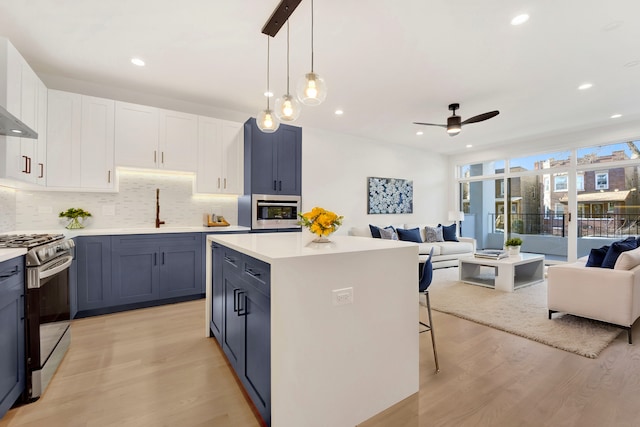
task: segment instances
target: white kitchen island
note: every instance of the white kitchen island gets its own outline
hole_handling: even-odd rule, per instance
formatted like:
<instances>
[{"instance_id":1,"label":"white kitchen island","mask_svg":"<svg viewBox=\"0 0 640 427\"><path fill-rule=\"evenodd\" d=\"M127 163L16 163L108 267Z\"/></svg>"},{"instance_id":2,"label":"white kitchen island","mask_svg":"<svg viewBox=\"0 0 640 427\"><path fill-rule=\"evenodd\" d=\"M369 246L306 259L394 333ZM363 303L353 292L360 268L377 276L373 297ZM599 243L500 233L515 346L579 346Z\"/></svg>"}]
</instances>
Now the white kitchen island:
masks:
<instances>
[{"instance_id":1,"label":"white kitchen island","mask_svg":"<svg viewBox=\"0 0 640 427\"><path fill-rule=\"evenodd\" d=\"M311 243L309 233L270 233L207 236L207 272L206 337L211 336L212 278L216 274L212 267L212 244L231 253L235 251L268 264L270 277L270 409L271 425L275 427L355 426L417 392L419 388L418 267L418 246L412 243L346 236L331 236L332 243ZM242 303L234 291L233 299L225 298L225 308L237 303L240 312L258 312L248 302ZM353 303L348 303L350 292Z\"/></svg>"}]
</instances>

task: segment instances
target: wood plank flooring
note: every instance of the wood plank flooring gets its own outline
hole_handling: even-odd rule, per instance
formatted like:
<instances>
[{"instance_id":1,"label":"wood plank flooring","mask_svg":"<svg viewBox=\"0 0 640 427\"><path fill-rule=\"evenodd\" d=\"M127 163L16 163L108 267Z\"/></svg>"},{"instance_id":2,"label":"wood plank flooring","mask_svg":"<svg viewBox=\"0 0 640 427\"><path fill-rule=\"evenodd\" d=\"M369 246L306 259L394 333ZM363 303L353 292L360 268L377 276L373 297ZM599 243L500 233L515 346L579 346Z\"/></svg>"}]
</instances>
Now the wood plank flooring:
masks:
<instances>
[{"instance_id":1,"label":"wood plank flooring","mask_svg":"<svg viewBox=\"0 0 640 427\"><path fill-rule=\"evenodd\" d=\"M0 422L0 427L181 426L248 427L261 426L215 341L203 338L204 300L72 321L72 346L44 395L35 403L12 409ZM449 315L434 312L434 324L442 372L435 374L429 333L420 334L420 392L361 425L365 427L468 426L640 426L640 333L634 332L635 345L626 344L626 334L622 334L596 359L589 359ZM426 321L426 311L421 307L421 315Z\"/></svg>"}]
</instances>

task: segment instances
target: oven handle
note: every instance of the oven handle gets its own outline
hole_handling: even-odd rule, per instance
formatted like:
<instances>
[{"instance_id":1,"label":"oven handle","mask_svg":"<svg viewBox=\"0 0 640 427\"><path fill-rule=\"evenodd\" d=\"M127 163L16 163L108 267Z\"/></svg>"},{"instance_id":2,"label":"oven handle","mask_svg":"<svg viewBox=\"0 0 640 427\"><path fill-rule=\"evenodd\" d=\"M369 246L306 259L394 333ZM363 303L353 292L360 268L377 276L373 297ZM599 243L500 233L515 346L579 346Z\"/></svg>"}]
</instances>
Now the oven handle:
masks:
<instances>
[{"instance_id":1,"label":"oven handle","mask_svg":"<svg viewBox=\"0 0 640 427\"><path fill-rule=\"evenodd\" d=\"M258 201L257 204L258 207L263 206L290 206L295 207L299 206L297 201Z\"/></svg>"},{"instance_id":2,"label":"oven handle","mask_svg":"<svg viewBox=\"0 0 640 427\"><path fill-rule=\"evenodd\" d=\"M67 256L61 257L66 260L61 264L57 266L50 269L41 268L39 274L39 279L45 279L55 275L64 270L68 268L72 264L73 258L72 254ZM55 260L59 262L59 259Z\"/></svg>"}]
</instances>

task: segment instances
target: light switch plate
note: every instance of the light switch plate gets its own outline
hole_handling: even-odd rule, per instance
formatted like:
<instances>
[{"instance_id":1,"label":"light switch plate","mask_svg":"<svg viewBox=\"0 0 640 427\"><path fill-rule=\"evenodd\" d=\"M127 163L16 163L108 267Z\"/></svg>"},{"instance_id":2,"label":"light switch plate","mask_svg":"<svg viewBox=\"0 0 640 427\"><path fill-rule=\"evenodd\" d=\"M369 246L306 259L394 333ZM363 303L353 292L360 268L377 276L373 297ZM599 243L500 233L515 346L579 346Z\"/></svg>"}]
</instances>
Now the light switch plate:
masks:
<instances>
[{"instance_id":1,"label":"light switch plate","mask_svg":"<svg viewBox=\"0 0 640 427\"><path fill-rule=\"evenodd\" d=\"M353 286L348 288L336 289L332 291L332 299L333 305L342 305L353 304Z\"/></svg>"}]
</instances>

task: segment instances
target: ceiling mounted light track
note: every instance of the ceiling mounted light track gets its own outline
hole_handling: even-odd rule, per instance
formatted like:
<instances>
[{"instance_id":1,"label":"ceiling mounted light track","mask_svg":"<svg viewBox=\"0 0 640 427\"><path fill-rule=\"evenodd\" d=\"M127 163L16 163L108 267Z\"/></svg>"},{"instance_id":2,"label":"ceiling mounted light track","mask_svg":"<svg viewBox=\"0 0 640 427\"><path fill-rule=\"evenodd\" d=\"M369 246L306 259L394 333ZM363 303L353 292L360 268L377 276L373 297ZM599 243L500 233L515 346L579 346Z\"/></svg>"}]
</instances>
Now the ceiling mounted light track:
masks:
<instances>
[{"instance_id":1,"label":"ceiling mounted light track","mask_svg":"<svg viewBox=\"0 0 640 427\"><path fill-rule=\"evenodd\" d=\"M276 35L297 7L301 2L301 0L282 0L276 8L262 29L262 33L274 38Z\"/></svg>"}]
</instances>

